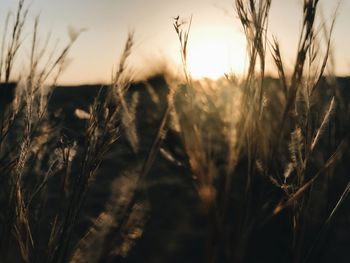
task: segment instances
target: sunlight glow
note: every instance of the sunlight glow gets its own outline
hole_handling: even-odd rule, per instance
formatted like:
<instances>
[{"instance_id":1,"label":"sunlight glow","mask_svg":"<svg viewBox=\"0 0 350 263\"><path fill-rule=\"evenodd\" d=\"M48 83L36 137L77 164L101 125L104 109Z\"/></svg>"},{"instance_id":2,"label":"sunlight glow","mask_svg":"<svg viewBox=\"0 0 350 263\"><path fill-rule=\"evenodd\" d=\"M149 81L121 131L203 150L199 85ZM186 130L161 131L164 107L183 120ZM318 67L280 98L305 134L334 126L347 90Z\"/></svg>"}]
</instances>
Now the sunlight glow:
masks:
<instances>
[{"instance_id":1,"label":"sunlight glow","mask_svg":"<svg viewBox=\"0 0 350 263\"><path fill-rule=\"evenodd\" d=\"M187 63L190 74L195 79L205 78L218 79L226 73L242 74L244 72L245 64L245 44L243 38L231 31L223 30L206 29L195 33L189 41Z\"/></svg>"}]
</instances>

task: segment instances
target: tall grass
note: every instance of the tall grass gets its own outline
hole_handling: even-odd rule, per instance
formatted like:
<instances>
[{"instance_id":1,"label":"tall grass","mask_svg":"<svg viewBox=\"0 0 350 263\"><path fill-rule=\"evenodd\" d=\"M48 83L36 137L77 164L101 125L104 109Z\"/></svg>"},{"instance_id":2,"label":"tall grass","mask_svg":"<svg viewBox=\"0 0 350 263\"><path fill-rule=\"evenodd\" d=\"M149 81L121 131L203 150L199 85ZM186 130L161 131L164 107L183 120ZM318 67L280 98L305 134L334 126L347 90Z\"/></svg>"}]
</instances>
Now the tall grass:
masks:
<instances>
[{"instance_id":1,"label":"tall grass","mask_svg":"<svg viewBox=\"0 0 350 263\"><path fill-rule=\"evenodd\" d=\"M38 32L40 23L38 16L34 22L31 39L28 72L16 79L15 96L12 102L1 111L0 164L1 173L0 252L0 262L69 262L78 241L74 234L91 181L93 180L104 157L120 136L122 129L120 124L121 108L114 95L116 89L121 90L127 86L129 80L125 78L125 63L132 47L132 35L129 36L119 67L113 79L113 83L106 92L101 91L88 112L83 114L87 120L83 144L76 143L62 134L61 128L50 121L47 108L54 87L65 66L68 53L82 31L70 32L70 40L62 50L49 50L49 37L43 44L39 42ZM6 21L1 49L0 74L1 88L6 88L13 79L12 75L18 53L25 41L23 33L29 22L27 18L29 11L24 0L19 0L15 18L9 14ZM119 99L125 95L119 92Z\"/></svg>"},{"instance_id":2,"label":"tall grass","mask_svg":"<svg viewBox=\"0 0 350 263\"><path fill-rule=\"evenodd\" d=\"M331 91L333 95L327 103L316 100L316 93L326 92L318 90L326 68L328 59L331 54L331 40L335 22L336 12L330 24L324 23L316 25L319 1L303 1L302 22L294 69L290 74L286 72L278 41L274 38L270 42L268 36L268 18L271 1L247 1L235 0L235 10L247 39L248 66L244 77L238 82L231 82L229 86L209 87L197 85L192 81L187 69L186 52L187 44L190 40L190 27L185 29L179 18L175 19L174 27L179 39L185 74L185 87L178 88L172 100L177 118L177 122L190 168L194 176L199 198L206 207L206 211L209 222L207 253L205 260L209 262L244 262L248 252L249 243L255 231L272 221L282 213L290 225L292 240L292 262L312 261L311 252L317 239L310 242L306 240L308 225L311 221L309 210L317 206L316 201L322 199L326 180L326 173L339 159L345 148L345 141L341 141L336 148L318 147L337 105L336 90ZM265 68L268 49L274 60L279 77L278 86L271 90L266 82ZM269 196L264 193L264 188L275 192L279 189L282 193ZM229 95L231 99L222 102L222 94ZM323 224L327 225L329 221L325 220Z\"/></svg>"},{"instance_id":3,"label":"tall grass","mask_svg":"<svg viewBox=\"0 0 350 263\"><path fill-rule=\"evenodd\" d=\"M314 261L331 224L349 193L349 182L336 202L326 199L331 187L330 180L336 177L332 169L341 158L347 146L347 138L330 141L331 131L337 129L331 121L342 103L335 85L326 86L327 90L320 90L322 81L331 81L333 76L325 76L328 61L332 56L331 42L336 15L330 23L318 23L319 0L303 0L301 29L292 72L287 72L277 38L270 37L268 25L271 0L248 1L234 0L234 7L247 41L248 66L245 74L241 77L223 79L216 82L193 80L187 66L187 47L191 39L191 17L187 22L176 16L173 25L179 41L184 77L171 84L166 109L161 114L160 122L145 157L140 152L142 141L138 136L137 104L144 99L135 92L129 100L128 90L133 81L127 63L134 44L133 32L129 34L117 68L113 73L111 85L100 91L87 112L77 108L75 114L86 121L81 142L64 134L62 127L52 122L47 110L50 97L65 66L67 55L82 31L70 32L70 40L62 50L49 50L49 38L42 44L39 40L39 18L35 19L30 40L30 53L27 72L16 80L13 76L17 56L24 42L23 33L28 23L28 9L24 0L19 0L15 16L8 15L2 37L0 64L0 88L17 86L12 103L1 107L0 144L0 262L122 262L143 233L150 206L148 200L146 179L160 151L171 162L191 173L191 183L196 193L201 217L206 219L204 262L251 262L255 247L256 233L274 223L280 239L287 243L284 260L288 262L307 262ZM83 236L75 234L91 184L97 175L103 161L123 134L129 142L134 158L142 161L141 168L127 170L114 180L110 197L101 213L96 217ZM279 79L271 83L265 72L267 56L272 56ZM169 149L162 143L170 138L168 132L179 139L181 145L168 144ZM279 232L278 220L284 220L287 233ZM180 148L182 159L178 160L172 148ZM326 92L331 95L324 101ZM312 218L313 212L320 216Z\"/></svg>"}]
</instances>

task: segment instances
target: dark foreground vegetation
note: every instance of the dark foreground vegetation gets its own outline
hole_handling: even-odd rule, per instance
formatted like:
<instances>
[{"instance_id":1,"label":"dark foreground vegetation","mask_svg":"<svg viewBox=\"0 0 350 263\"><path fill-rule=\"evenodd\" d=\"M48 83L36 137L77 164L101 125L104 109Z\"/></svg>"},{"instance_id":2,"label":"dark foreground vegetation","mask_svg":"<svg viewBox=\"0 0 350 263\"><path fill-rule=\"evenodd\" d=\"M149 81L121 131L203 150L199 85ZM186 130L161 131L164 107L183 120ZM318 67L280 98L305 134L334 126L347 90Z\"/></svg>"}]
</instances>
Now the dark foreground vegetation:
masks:
<instances>
[{"instance_id":1,"label":"dark foreground vegetation","mask_svg":"<svg viewBox=\"0 0 350 263\"><path fill-rule=\"evenodd\" d=\"M79 262L319 262L348 262L350 215L348 195L350 187L349 169L350 79L333 77L331 67L325 72L328 59L332 56L330 45L334 22L322 24L322 30L315 24L319 1L303 1L302 26L294 69L290 74L285 71L277 40L268 41L266 34L270 1L248 1L235 0L235 9L247 37L249 61L246 75L240 77L228 75L217 81L193 81L187 69L186 56L189 28L179 17L173 21L180 43L184 77L176 78L167 73L155 75L137 83L131 79L126 65L133 46L133 35L129 35L119 65L109 86L60 87L55 84L63 68L66 56L79 34L71 34L71 43L44 62L46 49L37 42L38 19L34 23L29 70L21 79L11 84L11 75L27 16L24 1L20 1L13 25L8 21L9 36L5 31L0 64L0 125L0 262L46 262L50 263ZM270 51L275 61L279 79L265 76L265 57Z\"/></svg>"}]
</instances>

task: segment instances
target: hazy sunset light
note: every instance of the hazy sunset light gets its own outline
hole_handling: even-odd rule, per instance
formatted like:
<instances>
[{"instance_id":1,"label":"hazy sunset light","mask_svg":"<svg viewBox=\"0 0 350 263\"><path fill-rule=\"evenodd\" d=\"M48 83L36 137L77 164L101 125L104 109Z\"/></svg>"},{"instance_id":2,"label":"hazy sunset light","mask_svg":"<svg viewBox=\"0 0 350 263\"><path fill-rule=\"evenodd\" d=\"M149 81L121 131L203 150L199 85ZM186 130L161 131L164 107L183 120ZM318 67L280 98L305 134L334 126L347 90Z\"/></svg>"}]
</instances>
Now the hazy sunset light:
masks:
<instances>
[{"instance_id":1,"label":"hazy sunset light","mask_svg":"<svg viewBox=\"0 0 350 263\"><path fill-rule=\"evenodd\" d=\"M212 28L208 27L208 29L203 29L193 33L189 44L187 61L189 70L193 78L201 78L205 77L215 79L219 78L225 73L234 72L232 73L240 74L244 72L245 58L245 41L242 35L228 29Z\"/></svg>"},{"instance_id":2,"label":"hazy sunset light","mask_svg":"<svg viewBox=\"0 0 350 263\"><path fill-rule=\"evenodd\" d=\"M111 67L116 64L124 43L128 31L135 30L135 46L131 61L136 71L142 71L149 62L156 63L163 61L170 63L181 64L178 41L172 25L174 17L178 15L184 18L193 17L188 54L189 58L189 67L194 77L209 77L216 78L228 71L239 73L243 71L245 59L244 35L230 0L199 0L185 1L151 0L147 1L133 0L128 1L116 0L33 0L31 4L31 15L28 20L27 33L32 29L28 26L33 22L35 14L40 14L40 32L43 36L51 31L52 43L64 43L68 37L67 28L71 26L77 29L83 28L87 29L80 37L70 53L70 65L60 79L61 83L94 83L110 81ZM273 1L271 8L269 25L270 29L269 40L274 34L279 39L286 64L291 65L296 55L293 51L297 43L297 38L301 22L293 18L301 16L301 6L297 0ZM350 7L349 1L344 1L339 9L333 44L337 73L344 76L349 73L350 53L344 52L350 43L350 38L346 28L350 23L349 13ZM0 21L3 26L7 10L15 11L16 1L5 0L0 2ZM320 1L327 22L335 10L335 1Z\"/></svg>"},{"instance_id":3,"label":"hazy sunset light","mask_svg":"<svg viewBox=\"0 0 350 263\"><path fill-rule=\"evenodd\" d=\"M350 0L0 0L0 263L256 263L349 263L350 224Z\"/></svg>"}]
</instances>

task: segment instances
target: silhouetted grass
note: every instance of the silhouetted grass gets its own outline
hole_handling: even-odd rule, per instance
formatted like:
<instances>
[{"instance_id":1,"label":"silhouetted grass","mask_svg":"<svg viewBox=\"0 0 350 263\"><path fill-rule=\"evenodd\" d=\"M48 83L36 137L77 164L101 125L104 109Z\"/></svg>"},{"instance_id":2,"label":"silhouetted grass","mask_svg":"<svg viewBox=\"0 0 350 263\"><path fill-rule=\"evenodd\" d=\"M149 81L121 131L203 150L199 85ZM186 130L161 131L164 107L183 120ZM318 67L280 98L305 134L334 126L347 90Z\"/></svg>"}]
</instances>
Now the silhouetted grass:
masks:
<instances>
[{"instance_id":1,"label":"silhouetted grass","mask_svg":"<svg viewBox=\"0 0 350 263\"><path fill-rule=\"evenodd\" d=\"M304 1L302 26L293 73L286 74L277 39L268 42L268 17L271 1L244 1L236 0L235 4L236 12L241 23L247 40L248 63L246 73L238 82L229 86L213 87L213 91L202 85L196 86L187 70L186 59L186 47L190 38L189 29L184 29L180 19L176 18L174 26L180 42L186 81L185 87L177 90L174 99L175 108L179 129L190 168L194 176L199 196L206 208L208 219L208 242L205 260L209 262L245 262L248 253L255 253L249 250L249 243L256 230L283 214L289 225L291 232L285 235L285 239L291 238L290 250L291 256L284 259L293 262L300 262L312 260L311 251L318 239L306 240L308 235L308 224L312 225L309 210L314 206L319 206L314 202L328 202L321 197L326 193L326 174L340 158L347 145L345 139L332 147L318 146L326 130L337 106L336 87L329 87L334 95L327 102L315 100L315 92L321 94L326 91L316 91L324 75L328 58L331 54L330 45L336 14L328 29L326 24L321 25L325 39L324 52L321 51L322 36L315 21L318 11L318 1ZM271 91L267 90L265 71L267 49L270 49L280 79L278 85ZM222 106L221 89L228 89L229 98ZM280 192L274 196L264 195L264 190ZM318 218L325 225L329 224L328 220ZM346 187L342 196L348 192ZM278 110L273 104L278 105Z\"/></svg>"},{"instance_id":2,"label":"silhouetted grass","mask_svg":"<svg viewBox=\"0 0 350 263\"><path fill-rule=\"evenodd\" d=\"M176 16L173 25L179 40L183 70L183 77L151 82L134 83L127 65L134 43L133 33L129 34L117 68L113 73L111 84L99 89L92 104L85 108L74 108L70 129L60 122L62 111L49 112L49 103L58 79L64 68L66 57L81 32L70 32L70 40L62 50L48 50L48 40L41 46L38 40L39 18L35 19L32 32L28 71L12 84L12 73L23 42L23 29L27 24L28 10L24 0L19 0L16 14L12 22L10 14L6 20L1 49L0 66L0 94L8 97L1 100L0 155L0 262L129 262L129 256L139 241L148 247L147 241L157 239L159 244L168 242L171 237L160 235L168 221L156 217L162 209L156 206L163 202L174 221L190 213L194 222L176 226L177 238L184 232L200 245L196 260L209 262L317 262L331 228L349 193L349 184L346 165L336 173L336 165L347 152L349 126L344 124L349 118L348 108L334 76L325 74L327 62L332 55L331 42L336 15L329 25L316 23L319 7L318 0L304 0L300 36L292 72L286 72L277 39L268 37L268 17L272 0L251 1L235 0L234 7L247 41L248 65L244 75L235 77L228 74L219 81L193 81L187 66L187 46L191 39L190 31L192 16L187 22ZM272 55L280 79L274 80L265 75L267 55ZM96 187L103 196L102 208L88 210L94 203L90 194ZM188 191L173 198L166 195L176 181L181 181L179 189ZM163 259L161 249L154 248L153 262L164 261L174 262L178 257ZM107 178L108 190L93 184L100 177ZM173 239L168 254L175 253ZM150 222L157 222L161 225L154 227Z\"/></svg>"}]
</instances>

